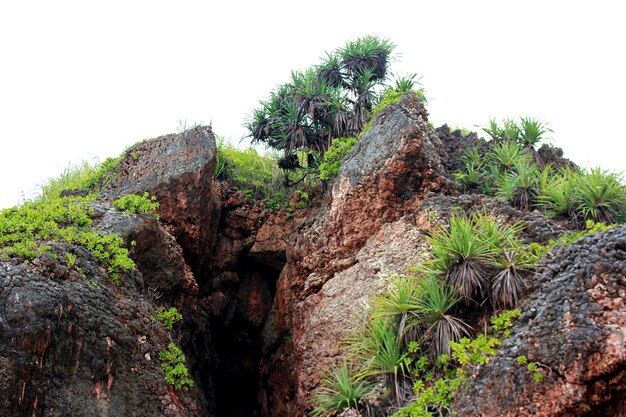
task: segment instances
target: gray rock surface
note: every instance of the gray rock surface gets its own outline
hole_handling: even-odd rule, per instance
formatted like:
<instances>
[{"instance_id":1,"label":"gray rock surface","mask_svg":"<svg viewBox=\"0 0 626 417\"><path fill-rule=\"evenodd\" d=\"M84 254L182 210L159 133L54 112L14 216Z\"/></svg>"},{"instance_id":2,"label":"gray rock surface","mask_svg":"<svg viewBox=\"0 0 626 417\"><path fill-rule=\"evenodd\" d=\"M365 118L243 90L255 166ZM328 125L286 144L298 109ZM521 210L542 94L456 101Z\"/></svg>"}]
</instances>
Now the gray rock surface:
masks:
<instances>
[{"instance_id":1,"label":"gray rock surface","mask_svg":"<svg viewBox=\"0 0 626 417\"><path fill-rule=\"evenodd\" d=\"M626 227L622 226L609 231L588 236L557 253L552 261L546 265L538 279L540 285L529 297L521 317L512 330L513 336L506 340L498 354L488 365L482 367L468 384L453 408L462 416L623 416L626 410ZM544 380L535 383L532 373L515 360L523 354L529 362L537 362Z\"/></svg>"}]
</instances>

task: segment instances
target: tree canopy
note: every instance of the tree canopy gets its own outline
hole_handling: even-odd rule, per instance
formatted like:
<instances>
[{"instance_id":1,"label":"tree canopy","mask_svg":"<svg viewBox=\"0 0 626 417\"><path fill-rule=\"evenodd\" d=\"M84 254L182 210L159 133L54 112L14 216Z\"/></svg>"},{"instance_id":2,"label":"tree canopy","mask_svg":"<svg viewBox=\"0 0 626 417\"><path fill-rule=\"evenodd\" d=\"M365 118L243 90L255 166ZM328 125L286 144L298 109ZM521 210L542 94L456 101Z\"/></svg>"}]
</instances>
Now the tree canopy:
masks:
<instances>
[{"instance_id":1,"label":"tree canopy","mask_svg":"<svg viewBox=\"0 0 626 417\"><path fill-rule=\"evenodd\" d=\"M279 164L286 169L299 167L297 155L298 151L312 151L321 155L327 150L334 138L356 136L370 117L370 113L378 98L377 92L387 79L389 67L395 45L388 40L372 36L366 36L350 42L325 56L319 64L302 71L292 71L290 82L280 85L271 92L268 99L260 102L260 107L254 110L250 119L246 124L253 142L265 144L274 149L285 153ZM414 76L410 76L411 85L411 89Z\"/></svg>"}]
</instances>

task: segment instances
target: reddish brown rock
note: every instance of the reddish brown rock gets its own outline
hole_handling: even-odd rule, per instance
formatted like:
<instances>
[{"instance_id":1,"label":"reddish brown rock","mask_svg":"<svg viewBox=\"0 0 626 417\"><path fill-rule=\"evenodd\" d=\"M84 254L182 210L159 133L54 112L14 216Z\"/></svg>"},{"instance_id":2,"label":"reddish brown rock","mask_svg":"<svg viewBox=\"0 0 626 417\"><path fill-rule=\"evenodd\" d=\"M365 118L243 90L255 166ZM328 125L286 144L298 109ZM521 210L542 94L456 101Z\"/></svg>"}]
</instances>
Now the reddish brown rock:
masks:
<instances>
[{"instance_id":1,"label":"reddish brown rock","mask_svg":"<svg viewBox=\"0 0 626 417\"><path fill-rule=\"evenodd\" d=\"M219 218L221 193L214 191L213 172L216 161L216 147L214 135L210 127L202 126L177 134L171 134L137 144L127 151L116 176L101 192L104 197L114 199L131 193L140 194L146 192L155 196L160 204L158 211L163 225L184 250L186 260L194 272L206 266L204 261L210 258L208 243L214 241Z\"/></svg>"},{"instance_id":2,"label":"reddish brown rock","mask_svg":"<svg viewBox=\"0 0 626 417\"><path fill-rule=\"evenodd\" d=\"M352 309L364 303L368 296L380 286L386 274L403 271L415 258L416 253L423 240L415 224L418 220L413 215L424 196L434 192L444 192L450 187L442 162L444 149L439 139L428 126L426 110L415 94L407 94L400 102L389 106L378 115L370 130L362 137L343 163L329 198L320 210L290 236L286 265L277 284L277 295L269 322L267 334L279 338L293 332L293 355L280 349L279 353L292 362L276 366L277 372L293 376L296 380L284 382L290 389L277 389L270 402L288 416L304 415L309 406L308 402L311 391L318 382L320 373L326 365L336 360L338 343L350 326L349 316ZM267 362L277 365L275 356ZM279 416L278 411L272 411L270 415ZM266 344L272 345L269 335Z\"/></svg>"}]
</instances>

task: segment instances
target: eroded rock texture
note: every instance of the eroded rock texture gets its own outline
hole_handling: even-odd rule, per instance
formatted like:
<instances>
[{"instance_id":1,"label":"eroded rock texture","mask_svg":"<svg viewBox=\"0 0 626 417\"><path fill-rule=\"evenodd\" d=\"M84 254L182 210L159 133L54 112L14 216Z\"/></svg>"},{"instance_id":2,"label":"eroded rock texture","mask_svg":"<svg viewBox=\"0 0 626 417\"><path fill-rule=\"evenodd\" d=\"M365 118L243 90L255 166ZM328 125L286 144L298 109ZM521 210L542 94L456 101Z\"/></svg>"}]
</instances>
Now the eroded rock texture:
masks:
<instances>
[{"instance_id":1,"label":"eroded rock texture","mask_svg":"<svg viewBox=\"0 0 626 417\"><path fill-rule=\"evenodd\" d=\"M418 226L428 223L423 216L415 216L416 211L425 195L447 191L450 187L442 161L447 159L442 142L427 125L427 113L415 94L408 94L398 103L390 106L380 113L370 129L360 140L344 162L326 203L290 236L286 266L281 273L277 286L277 295L270 324L276 337L288 335L292 342L282 347L267 361L270 381L276 372L290 379L273 391L273 397L268 399L272 415L304 415L309 406L308 399L324 370L339 360L338 345L369 296L380 289L389 274L401 272L414 262L425 242Z\"/></svg>"},{"instance_id":2,"label":"eroded rock texture","mask_svg":"<svg viewBox=\"0 0 626 417\"><path fill-rule=\"evenodd\" d=\"M199 393L195 388L188 392L175 392L165 382L157 356L159 351L165 351L170 339L163 327L154 321L154 302L142 293L143 277L139 271L121 275L119 287L113 286L110 278L92 255L81 248L69 245L53 244L53 253L63 260L66 252L76 255L76 264L70 268L48 255L41 256L28 265L0 262L0 396L0 416L139 416L201 416Z\"/></svg>"},{"instance_id":3,"label":"eroded rock texture","mask_svg":"<svg viewBox=\"0 0 626 417\"><path fill-rule=\"evenodd\" d=\"M215 138L209 126L201 126L178 134L171 134L137 144L129 150L121 164L117 175L103 190L103 197L113 199L132 193L141 194L145 192L155 196L160 203L159 212L161 223L184 249L186 258L193 271L205 267L204 260L208 258L209 250L205 243L213 241L220 216L220 193L214 190L213 173L216 161L216 149Z\"/></svg>"},{"instance_id":4,"label":"eroded rock texture","mask_svg":"<svg viewBox=\"0 0 626 417\"><path fill-rule=\"evenodd\" d=\"M621 227L584 238L557 254L538 278L540 284L530 296L523 314L513 329L513 336L505 341L497 357L479 370L458 400L455 409L463 416L624 416L626 408L626 227ZM520 355L526 356L529 362L537 362L544 379L540 382L534 382L532 373L515 360Z\"/></svg>"}]
</instances>

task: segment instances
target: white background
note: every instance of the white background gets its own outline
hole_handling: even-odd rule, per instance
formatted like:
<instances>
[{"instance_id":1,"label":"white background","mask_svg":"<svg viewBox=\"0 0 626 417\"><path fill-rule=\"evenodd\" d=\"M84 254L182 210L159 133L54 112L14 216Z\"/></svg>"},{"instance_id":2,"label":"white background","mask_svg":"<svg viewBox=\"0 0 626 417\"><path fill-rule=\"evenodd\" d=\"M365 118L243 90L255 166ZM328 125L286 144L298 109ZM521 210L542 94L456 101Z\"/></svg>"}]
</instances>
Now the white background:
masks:
<instances>
[{"instance_id":1,"label":"white background","mask_svg":"<svg viewBox=\"0 0 626 417\"><path fill-rule=\"evenodd\" d=\"M302 69L319 62L319 57L357 37L370 34L388 38L397 45L398 60L391 65L394 73L418 72L430 101L428 106L434 126L446 123L474 129L494 117L534 116L550 123L554 144L563 148L568 157L580 164L624 171L626 94L625 15L621 1L442 1L380 2L362 1L168 1L0 1L0 207L11 206L32 195L43 182L73 162L103 160L137 141L176 131L180 120L212 122L215 131L237 143L247 133L242 125L249 113L276 85L287 81L291 69Z\"/></svg>"}]
</instances>

